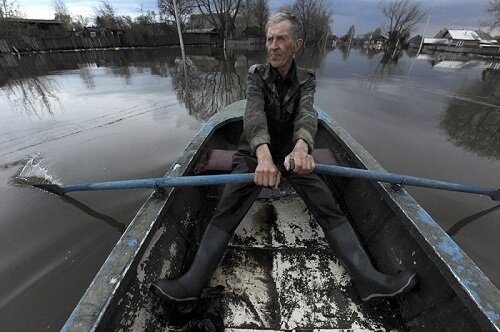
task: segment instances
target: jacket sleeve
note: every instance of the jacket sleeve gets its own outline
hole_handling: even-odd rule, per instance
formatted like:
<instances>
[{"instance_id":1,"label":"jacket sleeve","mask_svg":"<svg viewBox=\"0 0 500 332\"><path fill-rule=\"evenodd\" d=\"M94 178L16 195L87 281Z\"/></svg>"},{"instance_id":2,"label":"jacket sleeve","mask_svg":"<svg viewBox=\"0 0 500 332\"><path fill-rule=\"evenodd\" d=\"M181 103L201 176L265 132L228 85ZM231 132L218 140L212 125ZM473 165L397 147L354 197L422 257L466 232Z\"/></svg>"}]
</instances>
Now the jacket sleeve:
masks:
<instances>
[{"instance_id":1,"label":"jacket sleeve","mask_svg":"<svg viewBox=\"0 0 500 332\"><path fill-rule=\"evenodd\" d=\"M252 66L249 71L247 79L247 89L246 93L247 97L247 101L243 125L244 134L250 146L251 153L253 156L258 146L264 144L270 144L270 136L268 132L267 120L265 111L263 87L264 89L264 82L261 76L256 71L254 66Z\"/></svg>"},{"instance_id":2,"label":"jacket sleeve","mask_svg":"<svg viewBox=\"0 0 500 332\"><path fill-rule=\"evenodd\" d=\"M314 149L314 140L317 130L317 114L313 107L314 103L314 95L316 87L316 81L313 73L310 73L311 77L300 87L300 98L298 111L295 119L293 141L295 142L299 139L303 139L308 145L310 154Z\"/></svg>"}]
</instances>

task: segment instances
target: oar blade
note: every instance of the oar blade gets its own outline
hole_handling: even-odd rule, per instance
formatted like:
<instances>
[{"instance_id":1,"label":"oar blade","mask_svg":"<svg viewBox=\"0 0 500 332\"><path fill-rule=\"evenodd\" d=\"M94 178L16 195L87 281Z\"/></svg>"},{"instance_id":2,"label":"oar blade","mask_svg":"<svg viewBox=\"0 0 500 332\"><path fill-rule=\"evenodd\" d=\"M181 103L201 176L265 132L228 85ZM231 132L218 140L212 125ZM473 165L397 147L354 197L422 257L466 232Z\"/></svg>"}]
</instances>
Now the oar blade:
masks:
<instances>
[{"instance_id":1,"label":"oar blade","mask_svg":"<svg viewBox=\"0 0 500 332\"><path fill-rule=\"evenodd\" d=\"M34 184L33 186L41 189L55 194L61 196L65 195L66 191L61 186L54 184Z\"/></svg>"},{"instance_id":2,"label":"oar blade","mask_svg":"<svg viewBox=\"0 0 500 332\"><path fill-rule=\"evenodd\" d=\"M492 195L491 198L495 201L500 201L500 189L496 190Z\"/></svg>"}]
</instances>

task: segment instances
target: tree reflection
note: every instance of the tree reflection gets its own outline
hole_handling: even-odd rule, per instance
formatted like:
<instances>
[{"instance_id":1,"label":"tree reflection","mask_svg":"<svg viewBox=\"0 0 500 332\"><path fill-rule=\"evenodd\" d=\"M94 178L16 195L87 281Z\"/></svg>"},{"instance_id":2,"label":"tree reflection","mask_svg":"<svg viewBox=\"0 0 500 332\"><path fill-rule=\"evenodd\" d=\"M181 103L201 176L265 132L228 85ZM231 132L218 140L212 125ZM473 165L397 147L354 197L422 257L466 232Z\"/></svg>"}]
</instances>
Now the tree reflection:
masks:
<instances>
[{"instance_id":1,"label":"tree reflection","mask_svg":"<svg viewBox=\"0 0 500 332\"><path fill-rule=\"evenodd\" d=\"M226 106L234 102L245 98L247 72L249 67L256 63L265 63L267 60L264 51L231 51L217 55L188 55L185 64L181 58L177 58L170 72L177 97L186 107L192 116L201 120L205 120ZM300 66L316 69L320 66L327 52L312 48L297 53L297 61Z\"/></svg>"},{"instance_id":2,"label":"tree reflection","mask_svg":"<svg viewBox=\"0 0 500 332\"><path fill-rule=\"evenodd\" d=\"M181 61L179 49L167 49L110 51L40 54L32 56L14 57L5 57L0 60L0 86L6 90L7 97L13 105L13 109L21 109L28 114L40 117L44 114L53 114L55 106L59 103L59 86L51 74L56 71L77 71L86 89L93 90L96 86L96 68L103 67L108 75L122 78L127 85L132 83L133 76L149 70L151 76L170 77L178 100L183 103L190 114L197 119L205 120L224 107L245 97L247 71L250 66L257 63L266 63L267 57L263 46L262 50L228 50L223 52L218 48L188 48L186 61ZM297 61L300 66L316 69L320 66L328 51L308 47L297 54Z\"/></svg>"},{"instance_id":3,"label":"tree reflection","mask_svg":"<svg viewBox=\"0 0 500 332\"><path fill-rule=\"evenodd\" d=\"M395 74L395 71L398 67L398 63L401 58L403 54L402 50L398 49L394 49L392 50L388 49L384 49L378 65L375 70L375 73L385 74Z\"/></svg>"},{"instance_id":4,"label":"tree reflection","mask_svg":"<svg viewBox=\"0 0 500 332\"><path fill-rule=\"evenodd\" d=\"M95 82L91 72L89 64L82 64L80 65L79 66L79 73L80 77L86 86L87 88L91 90L95 88Z\"/></svg>"},{"instance_id":5,"label":"tree reflection","mask_svg":"<svg viewBox=\"0 0 500 332\"><path fill-rule=\"evenodd\" d=\"M168 58L172 56L173 50L165 51L160 55L154 50L146 52L129 52L101 51L66 53L56 53L40 54L18 57L7 55L0 57L0 86L5 92L5 96L14 111L41 118L45 115L53 115L56 107L62 107L59 101L60 86L51 74L65 70L78 70L79 75L87 89L93 90L96 85L93 70L94 68L105 67L111 75L123 78L126 85L131 84L133 73L130 65L137 63L138 68L149 68L152 74L164 77L168 76L167 66Z\"/></svg>"},{"instance_id":6,"label":"tree reflection","mask_svg":"<svg viewBox=\"0 0 500 332\"><path fill-rule=\"evenodd\" d=\"M57 93L59 89L57 82L49 77L27 74L26 71L31 71L32 68L27 68L23 66L16 66L18 60L12 56L6 56L2 58L2 66L0 66L0 86L4 87L6 97L15 112L20 112L30 116L35 116L41 119L45 113L51 115L54 113L54 105L60 105Z\"/></svg>"},{"instance_id":7,"label":"tree reflection","mask_svg":"<svg viewBox=\"0 0 500 332\"><path fill-rule=\"evenodd\" d=\"M441 121L440 126L449 137L451 142L455 145L465 149L466 151L473 152L482 157L500 159L500 71L487 69L483 71L483 75L481 80L475 80L470 84L463 86L457 93L457 95L466 97L452 97L449 102Z\"/></svg>"},{"instance_id":8,"label":"tree reflection","mask_svg":"<svg viewBox=\"0 0 500 332\"><path fill-rule=\"evenodd\" d=\"M326 56L331 50L327 50L319 48L303 48L298 54L296 59L299 66L316 70L316 69L320 68ZM268 60L266 59L264 62Z\"/></svg>"},{"instance_id":9,"label":"tree reflection","mask_svg":"<svg viewBox=\"0 0 500 332\"><path fill-rule=\"evenodd\" d=\"M227 58L202 55L188 55L185 63L181 58L177 58L170 72L172 79L173 86L176 92L177 97L180 102L184 103L190 115L201 120L205 120L226 106L238 100L245 98L246 78L237 67L234 55L225 56Z\"/></svg>"}]
</instances>

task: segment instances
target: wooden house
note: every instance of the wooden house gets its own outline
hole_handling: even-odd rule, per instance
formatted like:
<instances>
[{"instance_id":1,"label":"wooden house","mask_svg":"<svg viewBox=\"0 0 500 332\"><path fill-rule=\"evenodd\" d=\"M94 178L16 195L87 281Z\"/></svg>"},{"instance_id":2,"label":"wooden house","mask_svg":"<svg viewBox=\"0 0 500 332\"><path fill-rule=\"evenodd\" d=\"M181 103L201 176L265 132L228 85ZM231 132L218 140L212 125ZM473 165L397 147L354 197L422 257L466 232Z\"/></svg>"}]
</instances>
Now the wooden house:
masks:
<instances>
[{"instance_id":1,"label":"wooden house","mask_svg":"<svg viewBox=\"0 0 500 332\"><path fill-rule=\"evenodd\" d=\"M258 26L248 26L242 31L242 35L245 37L250 38L256 38L263 37L263 34Z\"/></svg>"},{"instance_id":2,"label":"wooden house","mask_svg":"<svg viewBox=\"0 0 500 332\"><path fill-rule=\"evenodd\" d=\"M471 30L445 30L439 35L435 38L442 39L447 39L450 46L463 47L479 47L481 38L475 31Z\"/></svg>"},{"instance_id":3,"label":"wooden house","mask_svg":"<svg viewBox=\"0 0 500 332\"><path fill-rule=\"evenodd\" d=\"M381 34L373 34L370 40L370 45L375 48L380 49L384 47L388 40L389 39L385 36Z\"/></svg>"},{"instance_id":4,"label":"wooden house","mask_svg":"<svg viewBox=\"0 0 500 332\"><path fill-rule=\"evenodd\" d=\"M68 33L61 22L56 20L33 19L15 18L4 18L0 20L0 38L11 38L24 36L33 37L58 37L67 35Z\"/></svg>"}]
</instances>

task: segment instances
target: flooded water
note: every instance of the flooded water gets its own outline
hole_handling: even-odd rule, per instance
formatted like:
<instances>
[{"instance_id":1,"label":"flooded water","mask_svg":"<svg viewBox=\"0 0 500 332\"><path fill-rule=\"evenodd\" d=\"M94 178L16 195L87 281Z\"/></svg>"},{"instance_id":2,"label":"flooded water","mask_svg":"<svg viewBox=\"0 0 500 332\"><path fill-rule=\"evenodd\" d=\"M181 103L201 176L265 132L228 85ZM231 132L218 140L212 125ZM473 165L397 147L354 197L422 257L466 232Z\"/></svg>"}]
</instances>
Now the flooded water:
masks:
<instances>
[{"instance_id":1,"label":"flooded water","mask_svg":"<svg viewBox=\"0 0 500 332\"><path fill-rule=\"evenodd\" d=\"M227 104L245 97L246 73L250 65L266 61L264 52L236 51L221 53L219 49L198 48L188 50L188 66L184 67L178 49L163 49L44 54L19 57L0 57L0 273L0 323L5 331L59 330L131 219L149 194L148 190L136 190L74 193L64 198L21 184L15 180L29 160L34 158L43 175L64 184L162 176L206 119ZM466 58L433 58L404 53L391 61L383 54L354 49L349 51L336 49L323 52L309 52L298 56L298 63L316 69L318 85L315 103L326 111L373 155L388 171L495 188L500 188L500 72L493 70L489 60L478 61ZM500 287L500 243L500 204L481 196L425 189L408 188L411 193L491 279Z\"/></svg>"}]
</instances>

